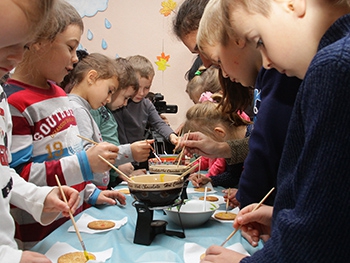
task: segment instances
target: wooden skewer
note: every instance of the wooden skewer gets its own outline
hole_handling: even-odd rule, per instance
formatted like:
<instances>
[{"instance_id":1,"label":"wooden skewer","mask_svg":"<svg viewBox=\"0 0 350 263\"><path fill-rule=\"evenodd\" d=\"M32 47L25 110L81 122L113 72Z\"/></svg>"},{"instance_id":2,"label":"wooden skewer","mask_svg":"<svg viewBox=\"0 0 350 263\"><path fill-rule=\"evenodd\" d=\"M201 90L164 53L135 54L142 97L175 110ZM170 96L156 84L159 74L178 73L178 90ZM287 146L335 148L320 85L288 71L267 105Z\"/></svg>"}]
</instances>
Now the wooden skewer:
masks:
<instances>
[{"instance_id":1,"label":"wooden skewer","mask_svg":"<svg viewBox=\"0 0 350 263\"><path fill-rule=\"evenodd\" d=\"M178 140L176 145L175 146L173 150L173 154L175 154L177 149L178 149L179 145L179 140Z\"/></svg>"},{"instance_id":2,"label":"wooden skewer","mask_svg":"<svg viewBox=\"0 0 350 263\"><path fill-rule=\"evenodd\" d=\"M226 205L226 214L227 214L229 203L229 198L230 188L228 188L227 196Z\"/></svg>"},{"instance_id":3,"label":"wooden skewer","mask_svg":"<svg viewBox=\"0 0 350 263\"><path fill-rule=\"evenodd\" d=\"M82 139L87 141L95 145L99 144L98 143L90 139L85 137L78 134L77 136Z\"/></svg>"},{"instance_id":4,"label":"wooden skewer","mask_svg":"<svg viewBox=\"0 0 350 263\"><path fill-rule=\"evenodd\" d=\"M178 140L177 144L173 152L175 155L175 151L179 148L180 142L180 140ZM178 154L173 162L174 163L175 163L179 160L180 154ZM181 137L184 137L186 135L182 134Z\"/></svg>"},{"instance_id":5,"label":"wooden skewer","mask_svg":"<svg viewBox=\"0 0 350 263\"><path fill-rule=\"evenodd\" d=\"M195 170L199 165L200 164L197 164L191 167L191 168L187 170L183 173L180 175L179 179L183 178L184 177L188 174Z\"/></svg>"},{"instance_id":6,"label":"wooden skewer","mask_svg":"<svg viewBox=\"0 0 350 263\"><path fill-rule=\"evenodd\" d=\"M189 167L190 166L197 161L198 161L203 157L201 156L199 157L193 161L189 163L186 167Z\"/></svg>"},{"instance_id":7,"label":"wooden skewer","mask_svg":"<svg viewBox=\"0 0 350 263\"><path fill-rule=\"evenodd\" d=\"M73 215L70 209L69 210L69 215L74 227L76 233L83 249L84 253L85 256L88 261L90 259L84 243L81 236L77 226ZM64 201L67 205L68 207L68 202L65 195L61 185L58 177L56 173L55 177L61 193L62 197Z\"/></svg>"},{"instance_id":8,"label":"wooden skewer","mask_svg":"<svg viewBox=\"0 0 350 263\"><path fill-rule=\"evenodd\" d=\"M252 211L253 212L258 209L269 196L274 190L275 188L273 187L265 196L257 205ZM224 246L229 240L230 239L238 232L241 227L240 225L239 227L232 232L221 245L222 246Z\"/></svg>"},{"instance_id":9,"label":"wooden skewer","mask_svg":"<svg viewBox=\"0 0 350 263\"><path fill-rule=\"evenodd\" d=\"M152 151L154 155L161 164L162 162L162 161L158 155L156 153L154 149L150 143L149 144L146 138L145 142L150 146Z\"/></svg>"},{"instance_id":10,"label":"wooden skewer","mask_svg":"<svg viewBox=\"0 0 350 263\"><path fill-rule=\"evenodd\" d=\"M184 153L185 147L185 145L182 149L182 151L180 153L177 165L178 167L181 160ZM186 135L185 142L186 142L189 136L190 132L190 129Z\"/></svg>"},{"instance_id":11,"label":"wooden skewer","mask_svg":"<svg viewBox=\"0 0 350 263\"><path fill-rule=\"evenodd\" d=\"M129 182L133 182L133 180L127 175L120 170L107 160L103 157L100 155L98 155L100 159L101 159L105 162L112 168L117 172L126 180Z\"/></svg>"}]
</instances>

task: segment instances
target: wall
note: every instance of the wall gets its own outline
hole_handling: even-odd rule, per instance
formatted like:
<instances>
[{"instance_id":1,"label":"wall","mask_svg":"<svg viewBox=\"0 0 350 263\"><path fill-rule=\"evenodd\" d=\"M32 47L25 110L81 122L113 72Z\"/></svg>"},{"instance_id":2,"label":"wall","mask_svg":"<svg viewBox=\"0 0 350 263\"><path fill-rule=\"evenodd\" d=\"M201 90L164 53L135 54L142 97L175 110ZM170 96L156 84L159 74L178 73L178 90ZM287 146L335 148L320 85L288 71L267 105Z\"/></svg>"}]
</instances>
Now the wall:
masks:
<instances>
[{"instance_id":1,"label":"wall","mask_svg":"<svg viewBox=\"0 0 350 263\"><path fill-rule=\"evenodd\" d=\"M99 52L112 57L124 57L137 54L145 56L153 63L156 72L151 91L162 93L167 104L177 104L179 109L177 114L166 114L173 129L179 126L184 119L186 111L191 105L193 105L185 91L186 83L184 76L186 72L192 64L194 57L182 43L175 36L172 31L172 22L175 16L176 9L180 6L182 1L175 1L169 0L165 1L151 0L67 0L76 8L83 18L85 29L81 41L82 47L87 49L88 52ZM161 56L162 51L170 57L166 64L165 70L159 70L155 62L158 61L157 56ZM176 4L177 8L166 17L159 12L162 8L162 4Z\"/></svg>"}]
</instances>

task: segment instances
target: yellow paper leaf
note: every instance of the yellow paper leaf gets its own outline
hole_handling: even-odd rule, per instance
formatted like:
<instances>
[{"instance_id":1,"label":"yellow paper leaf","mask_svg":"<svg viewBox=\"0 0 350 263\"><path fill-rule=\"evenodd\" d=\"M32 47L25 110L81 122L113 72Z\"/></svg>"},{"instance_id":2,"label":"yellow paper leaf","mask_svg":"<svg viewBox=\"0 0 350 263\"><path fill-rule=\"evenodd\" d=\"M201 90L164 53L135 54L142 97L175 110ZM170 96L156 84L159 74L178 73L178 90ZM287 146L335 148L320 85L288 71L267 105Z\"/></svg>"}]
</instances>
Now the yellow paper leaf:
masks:
<instances>
[{"instance_id":1,"label":"yellow paper leaf","mask_svg":"<svg viewBox=\"0 0 350 263\"><path fill-rule=\"evenodd\" d=\"M168 1L163 1L161 4L162 8L160 9L160 13L164 15L164 16L168 16L172 13L171 12L175 10L177 3L172 0L166 0Z\"/></svg>"},{"instance_id":2,"label":"yellow paper leaf","mask_svg":"<svg viewBox=\"0 0 350 263\"><path fill-rule=\"evenodd\" d=\"M162 58L159 59L159 60L155 62L158 67L158 70L165 71L167 67L171 67L169 66L171 65L167 64L167 60L166 60Z\"/></svg>"}]
</instances>

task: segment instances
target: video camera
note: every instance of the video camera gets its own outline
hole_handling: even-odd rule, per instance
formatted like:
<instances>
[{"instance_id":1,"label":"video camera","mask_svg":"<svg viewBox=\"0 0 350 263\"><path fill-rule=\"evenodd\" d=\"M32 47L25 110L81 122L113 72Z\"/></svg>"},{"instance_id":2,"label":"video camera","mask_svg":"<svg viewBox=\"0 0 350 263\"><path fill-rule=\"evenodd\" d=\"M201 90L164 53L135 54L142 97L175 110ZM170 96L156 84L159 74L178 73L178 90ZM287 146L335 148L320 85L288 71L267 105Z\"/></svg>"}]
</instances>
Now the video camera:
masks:
<instances>
[{"instance_id":1,"label":"video camera","mask_svg":"<svg viewBox=\"0 0 350 263\"><path fill-rule=\"evenodd\" d=\"M164 102L164 96L160 93L155 93L153 97L152 101L155 107L159 114L165 113L169 113L173 114L177 113L178 109L178 106L176 105L167 105L165 100Z\"/></svg>"}]
</instances>

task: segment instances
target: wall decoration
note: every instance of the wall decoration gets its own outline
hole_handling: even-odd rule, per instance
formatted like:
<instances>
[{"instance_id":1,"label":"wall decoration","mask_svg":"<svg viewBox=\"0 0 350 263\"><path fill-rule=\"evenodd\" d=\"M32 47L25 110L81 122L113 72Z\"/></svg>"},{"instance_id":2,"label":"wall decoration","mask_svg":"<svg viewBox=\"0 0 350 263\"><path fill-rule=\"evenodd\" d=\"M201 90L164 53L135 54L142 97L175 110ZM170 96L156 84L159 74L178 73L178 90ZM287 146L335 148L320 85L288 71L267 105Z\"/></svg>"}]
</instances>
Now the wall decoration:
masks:
<instances>
[{"instance_id":1,"label":"wall decoration","mask_svg":"<svg viewBox=\"0 0 350 263\"><path fill-rule=\"evenodd\" d=\"M162 9L161 7L160 13L164 15L165 17L170 15L172 11L173 13L177 5L177 3L171 0L167 0L169 1L164 1L161 3Z\"/></svg>"},{"instance_id":2,"label":"wall decoration","mask_svg":"<svg viewBox=\"0 0 350 263\"><path fill-rule=\"evenodd\" d=\"M164 50L164 38L163 36L162 45L162 49L161 56L157 56L157 61L154 63L158 66L158 70L163 71L163 72L170 66L167 62L169 61L170 57L170 55L165 55ZM177 5L177 3L172 0L162 1L161 4L162 8L160 10L160 14L164 15L164 17L168 17L173 11L175 14L175 11L174 11ZM164 24L163 27L164 29ZM164 36L164 31L163 34Z\"/></svg>"},{"instance_id":3,"label":"wall decoration","mask_svg":"<svg viewBox=\"0 0 350 263\"><path fill-rule=\"evenodd\" d=\"M74 6L82 18L87 17L93 17L99 12L104 12L108 7L108 1L110 0L91 0L87 1L81 0L67 0L68 2ZM92 41L94 36L92 31L89 29L87 30L87 34L86 36L89 41ZM101 46L103 50L105 50L109 47L105 39L101 39ZM107 18L105 18L104 23L105 28L110 29L112 26L110 22Z\"/></svg>"},{"instance_id":4,"label":"wall decoration","mask_svg":"<svg viewBox=\"0 0 350 263\"><path fill-rule=\"evenodd\" d=\"M165 55L163 51L161 54L161 56L157 56L158 61L155 62L158 67L158 70L163 71L165 71L167 67L170 67L169 63L168 65L167 63L170 57L170 55Z\"/></svg>"},{"instance_id":5,"label":"wall decoration","mask_svg":"<svg viewBox=\"0 0 350 263\"><path fill-rule=\"evenodd\" d=\"M173 129L176 129L182 122L185 117L186 110L193 104L185 92L187 82L184 76L187 71L192 65L194 57L181 42L177 38L173 32L173 20L176 16L177 11L179 7L184 0L151 0L65 0L74 6L83 19L84 25L84 29L78 49L85 50L90 53L97 52L108 56L112 58L123 57L139 54L148 58L153 65L155 72L151 90L163 94L167 103L178 105L178 114L168 114L167 117Z\"/></svg>"},{"instance_id":6,"label":"wall decoration","mask_svg":"<svg viewBox=\"0 0 350 263\"><path fill-rule=\"evenodd\" d=\"M85 16L87 17L91 17L95 16L98 12L102 12L106 10L108 6L108 1L110 0L88 0L90 1L82 0L70 0L66 1L68 2L73 6L74 6L82 18Z\"/></svg>"},{"instance_id":7,"label":"wall decoration","mask_svg":"<svg viewBox=\"0 0 350 263\"><path fill-rule=\"evenodd\" d=\"M91 30L89 28L87 34L87 39L91 41L93 38L93 34Z\"/></svg>"}]
</instances>

